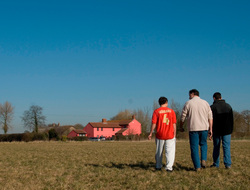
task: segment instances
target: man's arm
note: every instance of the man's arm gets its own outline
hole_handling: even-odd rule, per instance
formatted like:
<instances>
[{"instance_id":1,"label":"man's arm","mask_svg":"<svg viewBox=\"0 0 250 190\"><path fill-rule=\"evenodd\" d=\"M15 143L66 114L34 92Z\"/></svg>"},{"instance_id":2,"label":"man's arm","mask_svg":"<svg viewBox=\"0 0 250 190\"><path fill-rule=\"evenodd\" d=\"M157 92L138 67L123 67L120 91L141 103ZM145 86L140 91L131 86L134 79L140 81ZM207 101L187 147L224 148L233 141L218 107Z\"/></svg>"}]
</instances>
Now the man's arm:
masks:
<instances>
[{"instance_id":1,"label":"man's arm","mask_svg":"<svg viewBox=\"0 0 250 190\"><path fill-rule=\"evenodd\" d=\"M183 132L184 132L184 130L183 126L184 122L180 121L180 131Z\"/></svg>"},{"instance_id":2,"label":"man's arm","mask_svg":"<svg viewBox=\"0 0 250 190\"><path fill-rule=\"evenodd\" d=\"M213 113L211 108L208 104L209 113L208 111L208 116L209 120L208 118L209 126L209 139L212 140L213 132L212 133L213 119Z\"/></svg>"},{"instance_id":3,"label":"man's arm","mask_svg":"<svg viewBox=\"0 0 250 190\"><path fill-rule=\"evenodd\" d=\"M213 119L210 119L208 120L209 124L209 139L212 140L213 133L212 130L213 123Z\"/></svg>"},{"instance_id":4,"label":"man's arm","mask_svg":"<svg viewBox=\"0 0 250 190\"><path fill-rule=\"evenodd\" d=\"M185 103L185 107L184 105L181 115L180 124L180 131L183 132L184 132L184 128L183 127L186 117L188 113L187 107Z\"/></svg>"},{"instance_id":5,"label":"man's arm","mask_svg":"<svg viewBox=\"0 0 250 190\"><path fill-rule=\"evenodd\" d=\"M151 126L151 130L149 136L148 135L148 140L151 140L152 136L152 134L155 128L156 128L156 124L152 124Z\"/></svg>"},{"instance_id":6,"label":"man's arm","mask_svg":"<svg viewBox=\"0 0 250 190\"><path fill-rule=\"evenodd\" d=\"M174 130L174 136L176 139L176 123L173 124Z\"/></svg>"}]
</instances>

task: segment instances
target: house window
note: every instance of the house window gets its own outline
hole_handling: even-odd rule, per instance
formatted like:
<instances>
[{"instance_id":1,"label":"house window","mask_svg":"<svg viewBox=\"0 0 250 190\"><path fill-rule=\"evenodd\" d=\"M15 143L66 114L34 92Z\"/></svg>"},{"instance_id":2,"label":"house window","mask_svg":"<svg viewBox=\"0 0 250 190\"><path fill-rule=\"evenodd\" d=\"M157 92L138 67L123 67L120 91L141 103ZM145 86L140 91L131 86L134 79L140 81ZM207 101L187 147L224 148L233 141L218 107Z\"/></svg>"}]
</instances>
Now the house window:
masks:
<instances>
[{"instance_id":1,"label":"house window","mask_svg":"<svg viewBox=\"0 0 250 190\"><path fill-rule=\"evenodd\" d=\"M101 131L103 131L103 128L101 128Z\"/></svg>"},{"instance_id":2,"label":"house window","mask_svg":"<svg viewBox=\"0 0 250 190\"><path fill-rule=\"evenodd\" d=\"M114 127L113 130L114 132Z\"/></svg>"},{"instance_id":3,"label":"house window","mask_svg":"<svg viewBox=\"0 0 250 190\"><path fill-rule=\"evenodd\" d=\"M99 128L97 128L97 131L99 131Z\"/></svg>"}]
</instances>

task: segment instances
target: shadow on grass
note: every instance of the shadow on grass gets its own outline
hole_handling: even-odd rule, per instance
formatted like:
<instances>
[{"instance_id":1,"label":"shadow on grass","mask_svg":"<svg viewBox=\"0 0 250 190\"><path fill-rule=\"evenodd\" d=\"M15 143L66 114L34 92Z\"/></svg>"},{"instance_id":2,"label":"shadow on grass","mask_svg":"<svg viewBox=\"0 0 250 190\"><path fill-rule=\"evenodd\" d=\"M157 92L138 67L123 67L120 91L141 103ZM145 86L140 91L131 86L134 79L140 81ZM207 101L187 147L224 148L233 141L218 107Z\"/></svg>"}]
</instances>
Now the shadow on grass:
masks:
<instances>
[{"instance_id":1,"label":"shadow on grass","mask_svg":"<svg viewBox=\"0 0 250 190\"><path fill-rule=\"evenodd\" d=\"M101 165L95 164L84 164L87 166L98 167L113 168L122 169L131 168L136 170L141 169L145 170L149 170L158 172L159 171L155 170L155 164L154 162L144 163L145 162L140 162L133 164L126 164L110 162L110 163L105 164ZM175 163L174 168L175 171L183 171L183 170L187 171L191 171L195 170L191 167L184 166L178 163Z\"/></svg>"},{"instance_id":2,"label":"shadow on grass","mask_svg":"<svg viewBox=\"0 0 250 190\"><path fill-rule=\"evenodd\" d=\"M133 164L126 164L118 163L110 162L112 163L102 164L104 165L92 164L84 164L88 166L99 167L112 168L123 169L130 168L135 169L152 170L156 169L155 168L155 163L151 162L148 163L140 162Z\"/></svg>"},{"instance_id":3,"label":"shadow on grass","mask_svg":"<svg viewBox=\"0 0 250 190\"><path fill-rule=\"evenodd\" d=\"M174 166L174 170L177 171L184 171L182 170L189 171L193 171L195 170L191 167L184 166L180 164L177 162L176 162Z\"/></svg>"}]
</instances>

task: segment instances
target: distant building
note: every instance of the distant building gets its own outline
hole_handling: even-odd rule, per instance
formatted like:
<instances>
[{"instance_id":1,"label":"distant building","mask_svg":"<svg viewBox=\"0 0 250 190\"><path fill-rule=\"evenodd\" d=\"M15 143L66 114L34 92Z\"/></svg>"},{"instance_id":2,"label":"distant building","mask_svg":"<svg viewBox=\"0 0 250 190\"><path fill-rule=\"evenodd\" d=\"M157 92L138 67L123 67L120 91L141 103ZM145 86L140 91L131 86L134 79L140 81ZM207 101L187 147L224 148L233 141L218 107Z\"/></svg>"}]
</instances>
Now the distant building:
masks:
<instances>
[{"instance_id":1,"label":"distant building","mask_svg":"<svg viewBox=\"0 0 250 190\"><path fill-rule=\"evenodd\" d=\"M109 138L116 135L124 135L122 136L131 135L140 135L141 133L141 123L136 120L135 117L134 115L131 120L119 120L107 121L106 119L102 119L102 122L90 122L84 127L84 131L86 131L88 137L104 137Z\"/></svg>"},{"instance_id":2,"label":"distant building","mask_svg":"<svg viewBox=\"0 0 250 190\"><path fill-rule=\"evenodd\" d=\"M83 130L79 129L74 129L76 130L72 130L67 136L69 138L78 137L82 137L86 136L87 132Z\"/></svg>"},{"instance_id":3,"label":"distant building","mask_svg":"<svg viewBox=\"0 0 250 190\"><path fill-rule=\"evenodd\" d=\"M72 125L66 125L60 126L60 124L51 124L49 125L47 126L49 127L39 127L38 130L39 133L45 133L43 132L47 133L50 131L48 130L54 129L55 129L55 130L59 137L66 136L73 130L76 130L74 126Z\"/></svg>"},{"instance_id":4,"label":"distant building","mask_svg":"<svg viewBox=\"0 0 250 190\"><path fill-rule=\"evenodd\" d=\"M67 136L71 131L76 130L73 125L66 125L62 126L58 126L54 128L57 133L60 137L63 136Z\"/></svg>"}]
</instances>

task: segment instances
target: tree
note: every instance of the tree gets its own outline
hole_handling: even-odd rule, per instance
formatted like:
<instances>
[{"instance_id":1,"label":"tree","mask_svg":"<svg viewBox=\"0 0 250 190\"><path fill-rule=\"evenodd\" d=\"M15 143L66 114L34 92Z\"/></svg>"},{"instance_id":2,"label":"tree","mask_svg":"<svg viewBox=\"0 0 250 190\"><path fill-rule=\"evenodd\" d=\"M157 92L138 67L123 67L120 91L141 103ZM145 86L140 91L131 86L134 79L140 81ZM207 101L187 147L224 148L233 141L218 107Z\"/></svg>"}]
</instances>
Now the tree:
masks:
<instances>
[{"instance_id":1,"label":"tree","mask_svg":"<svg viewBox=\"0 0 250 190\"><path fill-rule=\"evenodd\" d=\"M59 136L55 129L53 129L55 128L51 129L48 131L49 139L49 140L54 139L59 139Z\"/></svg>"},{"instance_id":2,"label":"tree","mask_svg":"<svg viewBox=\"0 0 250 190\"><path fill-rule=\"evenodd\" d=\"M250 132L250 110L245 110L240 113L242 114L244 121L244 130L243 128L244 132Z\"/></svg>"},{"instance_id":3,"label":"tree","mask_svg":"<svg viewBox=\"0 0 250 190\"><path fill-rule=\"evenodd\" d=\"M158 108L159 108L159 104L158 101L154 100L153 105L152 109L153 107L153 111Z\"/></svg>"},{"instance_id":4,"label":"tree","mask_svg":"<svg viewBox=\"0 0 250 190\"><path fill-rule=\"evenodd\" d=\"M42 113L43 108L39 106L35 105L32 105L29 110L25 111L23 115L23 117L21 117L24 123L24 127L28 128L28 129L32 130L37 133L38 131L38 127L45 125L45 121L46 119L45 117Z\"/></svg>"},{"instance_id":5,"label":"tree","mask_svg":"<svg viewBox=\"0 0 250 190\"><path fill-rule=\"evenodd\" d=\"M14 111L14 107L12 107L12 106L7 100L2 106L0 103L0 122L1 126L4 131L5 135L8 131L8 130L12 128L11 123L11 122L13 118Z\"/></svg>"},{"instance_id":6,"label":"tree","mask_svg":"<svg viewBox=\"0 0 250 190\"><path fill-rule=\"evenodd\" d=\"M74 128L77 129L83 129L85 127L81 124L78 123L74 125Z\"/></svg>"},{"instance_id":7,"label":"tree","mask_svg":"<svg viewBox=\"0 0 250 190\"><path fill-rule=\"evenodd\" d=\"M131 119L133 114L133 112L129 110L125 109L124 111L120 111L118 114L111 118L111 120L124 120Z\"/></svg>"},{"instance_id":8,"label":"tree","mask_svg":"<svg viewBox=\"0 0 250 190\"><path fill-rule=\"evenodd\" d=\"M177 122L176 124L177 128L176 132L178 133L179 132L179 128L180 124L181 114L183 106L181 106L181 104L177 102L174 101L174 99L172 99L170 104L170 108L173 109L176 115ZM186 123L185 124L186 126Z\"/></svg>"},{"instance_id":9,"label":"tree","mask_svg":"<svg viewBox=\"0 0 250 190\"><path fill-rule=\"evenodd\" d=\"M137 120L141 123L142 135L145 135L150 129L151 120L150 113L150 109L146 108L143 109L145 110L139 109L134 111L133 114L134 115L135 115Z\"/></svg>"},{"instance_id":10,"label":"tree","mask_svg":"<svg viewBox=\"0 0 250 190\"><path fill-rule=\"evenodd\" d=\"M150 125L151 118L150 116L149 109L145 108L144 110L140 109L131 111L126 109L124 111L120 111L117 115L111 118L111 120L126 120L131 119L134 114L137 120L141 123L142 135L146 134L148 129Z\"/></svg>"}]
</instances>

